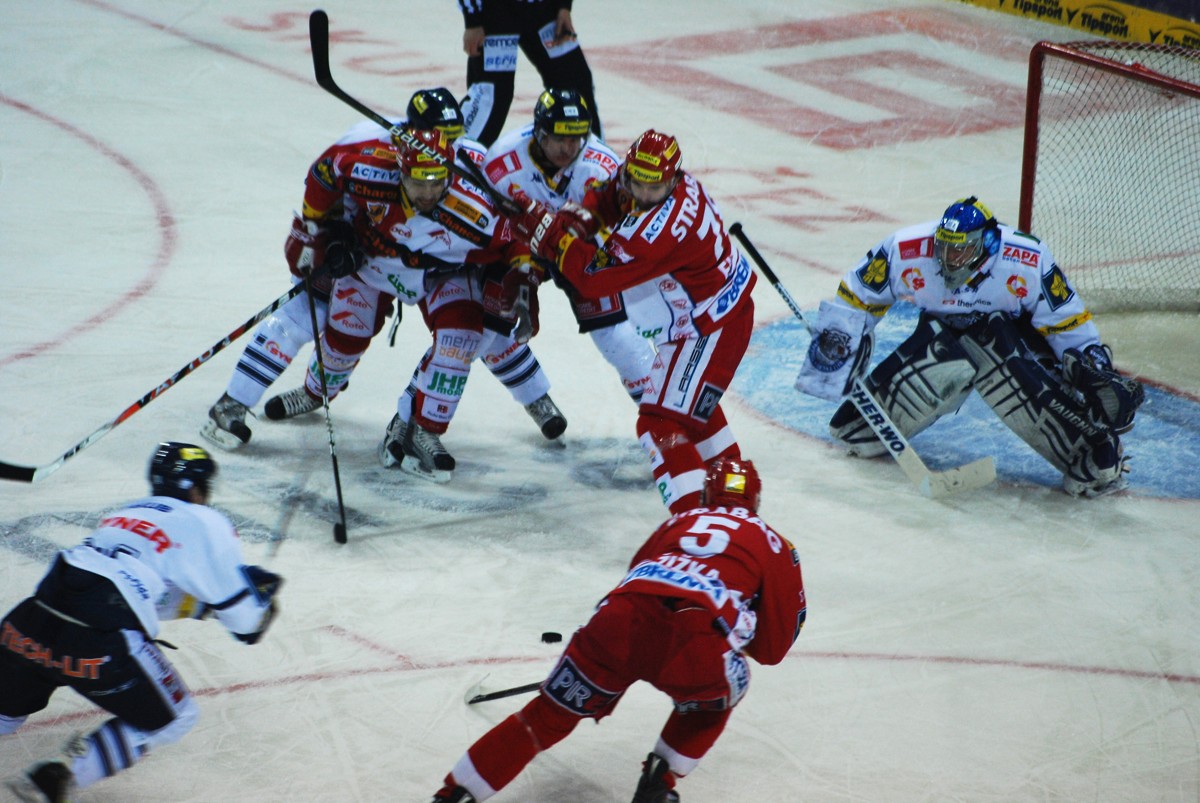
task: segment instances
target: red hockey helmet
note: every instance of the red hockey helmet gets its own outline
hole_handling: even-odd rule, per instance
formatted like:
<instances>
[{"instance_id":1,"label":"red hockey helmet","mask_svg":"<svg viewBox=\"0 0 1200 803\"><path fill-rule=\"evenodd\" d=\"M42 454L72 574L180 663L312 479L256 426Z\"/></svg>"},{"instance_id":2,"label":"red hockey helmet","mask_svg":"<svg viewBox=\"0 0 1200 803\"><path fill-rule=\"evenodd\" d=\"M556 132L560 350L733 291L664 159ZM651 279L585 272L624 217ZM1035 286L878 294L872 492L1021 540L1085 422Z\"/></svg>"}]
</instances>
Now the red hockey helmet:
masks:
<instances>
[{"instance_id":1,"label":"red hockey helmet","mask_svg":"<svg viewBox=\"0 0 1200 803\"><path fill-rule=\"evenodd\" d=\"M709 507L722 506L747 508L751 511L757 511L761 496L761 481L752 461L728 457L719 457L709 464L701 496L702 505Z\"/></svg>"},{"instance_id":2,"label":"red hockey helmet","mask_svg":"<svg viewBox=\"0 0 1200 803\"><path fill-rule=\"evenodd\" d=\"M672 181L676 177L681 165L681 154L677 140L672 136L651 129L645 132L633 142L626 153L625 164L625 172L630 179L644 183L656 183Z\"/></svg>"}]
</instances>

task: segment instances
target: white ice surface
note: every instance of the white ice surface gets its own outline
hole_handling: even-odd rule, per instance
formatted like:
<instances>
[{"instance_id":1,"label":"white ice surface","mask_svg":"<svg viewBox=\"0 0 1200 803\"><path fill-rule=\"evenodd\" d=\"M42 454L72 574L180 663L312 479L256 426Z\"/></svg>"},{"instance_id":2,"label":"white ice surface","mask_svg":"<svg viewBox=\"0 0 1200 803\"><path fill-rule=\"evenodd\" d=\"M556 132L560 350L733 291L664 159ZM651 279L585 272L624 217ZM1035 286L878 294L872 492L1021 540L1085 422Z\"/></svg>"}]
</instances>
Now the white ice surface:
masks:
<instances>
[{"instance_id":1,"label":"white ice surface","mask_svg":"<svg viewBox=\"0 0 1200 803\"><path fill-rule=\"evenodd\" d=\"M580 625L663 515L634 436L635 411L560 299L548 294L536 348L570 423L564 446L548 445L493 378L477 372L446 442L462 468L442 489L379 468L374 449L428 336L411 309L394 350L377 341L333 411L351 543L332 543L336 506L324 423L319 415L284 424L258 420L250 447L225 457L216 501L242 528L247 558L285 575L281 618L261 645L247 649L210 622L167 625L172 659L199 699L203 718L188 738L78 796L79 801L424 801L469 744L526 698L464 706L463 693L486 674L489 689L538 681L558 654L537 636ZM809 625L782 666L755 669L751 690L716 747L680 788L687 801L1196 801L1200 796L1197 501L1123 496L1080 503L1048 487L1003 483L968 498L921 499L893 464L855 461L754 411L735 387L727 402L732 426L765 478L763 515L800 547L810 602ZM0 35L0 422L0 459L31 466L51 462L287 289L280 249L310 159L359 117L312 82L303 7L270 1L61 0L5 3ZM580 0L574 16L591 60L609 140L618 150L651 125L679 135L686 159L732 220L740 220L805 309L832 295L839 274L893 227L935 216L951 199L977 192L1005 219L1017 216L1023 55L1037 38L1072 39L1069 31L942 1L770 0L748 4L710 0ZM233 370L241 340L38 485L0 484L0 608L8 609L35 586L55 548L77 542L104 509L143 493L145 460L158 439L198 440L197 428ZM452 4L332 0L333 72L346 89L380 111L398 115L413 88L440 84L462 93L461 21ZM496 801L625 801L670 706L653 688L634 688L613 716L542 755ZM938 93L940 71L895 72L907 60L927 59L1002 86L1014 109L1010 125L840 150L822 144L797 108L809 106L858 124L904 112L918 122L967 126L989 108L953 85ZM1119 364L1195 396L1200 390L1194 317L1120 323ZM72 732L103 721L87 703L64 691L18 735L0 740L0 777L53 753ZM883 107L801 79L809 61L853 56L858 78L890 91L921 89ZM850 38L772 39L816 20L869 33ZM536 73L522 60L511 123L522 122L537 93ZM765 281L755 294L762 324L790 315ZM708 80L684 97L671 71L684 61ZM761 47L737 50L750 29L761 31ZM276 386L284 391L301 381L297 365ZM774 113L797 133L760 122Z\"/></svg>"}]
</instances>

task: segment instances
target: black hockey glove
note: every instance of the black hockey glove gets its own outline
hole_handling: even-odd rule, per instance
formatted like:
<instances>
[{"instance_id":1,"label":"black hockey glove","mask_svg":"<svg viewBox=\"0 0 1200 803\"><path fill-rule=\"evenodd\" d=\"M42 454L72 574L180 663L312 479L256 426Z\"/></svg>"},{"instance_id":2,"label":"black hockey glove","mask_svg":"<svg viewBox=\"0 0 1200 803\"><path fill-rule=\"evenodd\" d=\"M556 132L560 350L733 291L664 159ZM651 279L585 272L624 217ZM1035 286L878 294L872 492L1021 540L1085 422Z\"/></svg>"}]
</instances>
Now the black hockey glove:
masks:
<instances>
[{"instance_id":1,"label":"black hockey glove","mask_svg":"<svg viewBox=\"0 0 1200 803\"><path fill-rule=\"evenodd\" d=\"M335 279L343 278L354 273L362 267L366 260L365 256L358 247L352 225L344 221L337 221L330 224L331 230L330 239L325 249L324 260L320 266L320 270Z\"/></svg>"},{"instance_id":2,"label":"black hockey glove","mask_svg":"<svg viewBox=\"0 0 1200 803\"><path fill-rule=\"evenodd\" d=\"M1145 400L1144 389L1141 383L1118 373L1112 368L1111 351L1106 345L1093 344L1082 351L1070 348L1063 353L1062 365L1065 382L1082 396L1093 418L1118 434L1126 433L1132 427L1135 413Z\"/></svg>"},{"instance_id":3,"label":"black hockey glove","mask_svg":"<svg viewBox=\"0 0 1200 803\"><path fill-rule=\"evenodd\" d=\"M275 597L283 583L283 578L279 575L256 565L248 565L243 567L243 571L253 587L258 598L268 602L268 606L257 631L245 634L235 633L236 638L247 644L254 645L259 641L269 628L278 612L278 606Z\"/></svg>"}]
</instances>

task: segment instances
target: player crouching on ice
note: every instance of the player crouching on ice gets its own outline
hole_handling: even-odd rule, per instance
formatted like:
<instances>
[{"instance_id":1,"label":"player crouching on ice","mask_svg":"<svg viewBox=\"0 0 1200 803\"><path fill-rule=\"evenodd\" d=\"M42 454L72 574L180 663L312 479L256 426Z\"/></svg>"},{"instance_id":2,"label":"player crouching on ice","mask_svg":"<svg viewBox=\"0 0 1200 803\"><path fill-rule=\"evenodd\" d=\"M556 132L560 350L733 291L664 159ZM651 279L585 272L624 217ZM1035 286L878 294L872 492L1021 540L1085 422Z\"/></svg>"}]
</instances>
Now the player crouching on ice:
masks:
<instances>
[{"instance_id":1,"label":"player crouching on ice","mask_svg":"<svg viewBox=\"0 0 1200 803\"><path fill-rule=\"evenodd\" d=\"M643 680L670 696L675 706L645 762L632 803L677 803L676 781L694 770L722 732L734 708L747 692L750 679L749 657L764 665L780 664L798 636L807 613L799 558L793 546L757 516L762 482L751 462L722 456L711 463L696 507L671 517L654 532L633 557L627 575L598 605L593 617L576 632L535 699L486 733L459 759L432 803L473 803L486 800L510 783L536 755L563 740L583 719L599 720L613 712L627 688Z\"/></svg>"},{"instance_id":2,"label":"player crouching on ice","mask_svg":"<svg viewBox=\"0 0 1200 803\"><path fill-rule=\"evenodd\" d=\"M1074 496L1098 496L1125 488L1126 460L1118 435L1128 431L1145 396L1141 384L1114 371L1111 349L1102 343L1092 317L1043 242L999 222L976 197L951 203L940 219L898 230L867 253L866 257L841 280L834 302L822 302L815 334L795 387L822 398L841 401L852 379L869 365L874 326L897 300L908 300L921 310L916 330L865 377L865 382L900 431L910 438L946 414L956 411L974 388L1007 426L1062 473L1064 490ZM887 451L852 403L846 399L831 418L830 431L854 455L872 458Z\"/></svg>"},{"instance_id":3,"label":"player crouching on ice","mask_svg":"<svg viewBox=\"0 0 1200 803\"><path fill-rule=\"evenodd\" d=\"M67 801L73 786L82 788L129 768L154 748L177 742L195 726L200 712L190 691L157 644L161 620L214 616L240 641L253 645L261 639L277 613L275 596L283 582L279 575L243 562L239 537L228 517L207 505L218 466L205 449L187 443L160 443L149 464L151 494L105 517L81 545L59 552L33 596L20 603L0 621L0 736L15 733L30 715L46 708L55 690L66 685L114 716L95 730L70 741L65 759L41 763L8 784L22 801Z\"/></svg>"}]
</instances>

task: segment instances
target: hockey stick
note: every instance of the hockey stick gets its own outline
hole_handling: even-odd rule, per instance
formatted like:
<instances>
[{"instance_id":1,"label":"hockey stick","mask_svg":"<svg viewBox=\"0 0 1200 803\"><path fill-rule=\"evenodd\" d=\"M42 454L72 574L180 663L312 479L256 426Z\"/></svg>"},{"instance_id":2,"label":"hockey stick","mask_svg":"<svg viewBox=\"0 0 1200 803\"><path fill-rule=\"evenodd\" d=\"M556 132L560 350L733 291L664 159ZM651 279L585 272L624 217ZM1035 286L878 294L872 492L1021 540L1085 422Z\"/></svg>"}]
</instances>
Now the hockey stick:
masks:
<instances>
[{"instance_id":1,"label":"hockey stick","mask_svg":"<svg viewBox=\"0 0 1200 803\"><path fill-rule=\"evenodd\" d=\"M321 335L316 312L316 302L311 287L310 270L304 270L303 275L303 285L307 291L309 312L314 340L314 352L319 372L323 410L328 434L329 447L336 492L340 521L334 525L334 539L337 544L345 544L347 540L346 516L332 420L330 412L330 404L321 340Z\"/></svg>"},{"instance_id":2,"label":"hockey stick","mask_svg":"<svg viewBox=\"0 0 1200 803\"><path fill-rule=\"evenodd\" d=\"M228 334L203 353L188 363L167 379L124 410L117 417L103 425L51 463L39 466L23 466L0 461L0 479L31 483L39 481L59 469L69 459L100 439L110 431L153 401L198 367L206 362L261 321L305 290L305 284L297 283L288 291Z\"/></svg>"},{"instance_id":3,"label":"hockey stick","mask_svg":"<svg viewBox=\"0 0 1200 803\"><path fill-rule=\"evenodd\" d=\"M853 380L848 397L908 478L925 497L940 498L959 492L981 488L991 483L996 476L993 458L986 457L961 466L941 471L930 470L904 436L896 427L880 403L858 377ZM813 337L816 333L786 289L744 232L740 223L733 223L728 230L745 249L762 273L780 294L795 316L801 321Z\"/></svg>"},{"instance_id":4,"label":"hockey stick","mask_svg":"<svg viewBox=\"0 0 1200 803\"><path fill-rule=\"evenodd\" d=\"M469 690L465 700L467 706L482 702L514 696L536 691L542 686L543 681L532 683L487 693L474 693L480 688L479 684Z\"/></svg>"},{"instance_id":5,"label":"hockey stick","mask_svg":"<svg viewBox=\"0 0 1200 803\"><path fill-rule=\"evenodd\" d=\"M329 59L329 19L325 11L318 9L311 12L309 22L310 44L316 81L325 90L387 130L395 143L403 143L417 148L434 161L445 166L451 171L486 193L490 201L508 217L524 212L514 202L497 191L486 181L478 167L468 160L449 162L440 154L429 148L406 129L396 125L343 90L332 77Z\"/></svg>"}]
</instances>

